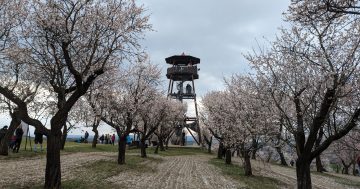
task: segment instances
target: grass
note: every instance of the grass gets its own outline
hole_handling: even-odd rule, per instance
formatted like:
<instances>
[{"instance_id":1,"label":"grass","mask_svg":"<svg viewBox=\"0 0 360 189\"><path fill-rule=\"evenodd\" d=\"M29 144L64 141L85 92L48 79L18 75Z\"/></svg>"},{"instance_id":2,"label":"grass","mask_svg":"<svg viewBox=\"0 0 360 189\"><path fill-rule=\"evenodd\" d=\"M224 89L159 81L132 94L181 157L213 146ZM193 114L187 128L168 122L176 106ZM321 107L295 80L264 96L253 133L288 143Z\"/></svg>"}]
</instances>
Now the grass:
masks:
<instances>
[{"instance_id":1,"label":"grass","mask_svg":"<svg viewBox=\"0 0 360 189\"><path fill-rule=\"evenodd\" d=\"M102 144L97 144L96 148L92 148L90 143L86 143L66 142L64 150L61 151L62 154L65 154L79 152L118 152L118 145ZM26 158L38 156L46 156L46 140L44 140L43 145L43 151L40 153L38 145L38 152L35 153L32 148L34 148L34 143L32 139L30 148L30 143L28 140L26 146L26 151L25 148L25 138L23 138L19 152L20 153L14 153L9 149L9 156L0 156L0 160L14 159L17 158ZM208 154L206 150L196 147L170 147L165 151L159 151L158 155L163 156L170 156L189 155L193 155ZM140 148L131 148L126 151L126 153L135 153L140 154ZM155 148L150 146L147 150L147 154L154 154Z\"/></svg>"},{"instance_id":2,"label":"grass","mask_svg":"<svg viewBox=\"0 0 360 189\"><path fill-rule=\"evenodd\" d=\"M281 186L287 186L282 182L272 178L260 176L245 176L244 169L241 167L237 165L232 164L228 165L224 163L224 160L214 158L209 161L209 163L219 168L222 172L222 173L231 177L241 183L243 183L247 186L244 188L255 189L264 189L262 188L271 189L275 189L280 187Z\"/></svg>"},{"instance_id":3,"label":"grass","mask_svg":"<svg viewBox=\"0 0 360 189\"><path fill-rule=\"evenodd\" d=\"M98 144L96 148L92 148L90 143L81 143L71 142L67 142L66 141L64 150L60 152L63 154L78 152L117 152L117 146ZM24 158L47 155L46 154L46 140L44 140L43 145L43 151L40 151L40 148L38 144L37 147L37 152L32 151L34 147L34 143L35 142L31 141L31 147L29 141L27 141L26 147L26 151L25 148L25 137L22 141L20 148L18 153L14 153L9 148L9 152L8 156L0 156L0 160L4 160L18 158Z\"/></svg>"},{"instance_id":4,"label":"grass","mask_svg":"<svg viewBox=\"0 0 360 189\"><path fill-rule=\"evenodd\" d=\"M106 144L98 144L97 143L96 148L91 148L92 144L90 143L82 143L70 142L66 142L64 149L64 152L117 152L118 150L118 146L114 145L114 146L109 144L105 145Z\"/></svg>"},{"instance_id":5,"label":"grass","mask_svg":"<svg viewBox=\"0 0 360 189\"><path fill-rule=\"evenodd\" d=\"M332 170L337 173L339 173L340 169L341 171L341 166L339 164L331 163L329 165Z\"/></svg>"},{"instance_id":6,"label":"grass","mask_svg":"<svg viewBox=\"0 0 360 189\"><path fill-rule=\"evenodd\" d=\"M97 144L96 148L92 148L90 143L82 143L70 142L66 142L65 147L63 152L69 153L76 152L118 152L118 147L116 144L115 146L108 144L107 145L103 144ZM163 156L170 156L189 155L193 155L208 154L206 150L196 147L170 147L165 151L159 151L158 155ZM131 148L126 150L126 153L133 153L140 154L140 148ZM156 147L148 147L146 150L147 154L154 154L155 148Z\"/></svg>"},{"instance_id":7,"label":"grass","mask_svg":"<svg viewBox=\"0 0 360 189\"><path fill-rule=\"evenodd\" d=\"M34 142L32 137L31 140L31 146L28 138L27 141L25 137L23 137L20 147L19 152L17 153L13 153L11 149L9 149L8 154L8 156L0 156L0 160L14 159L21 158L29 158L37 156L45 156L46 154L46 150L40 151L40 148L38 144L37 146L38 152L35 153L33 150L34 146ZM46 141L44 141L43 144L43 149L47 148L46 147Z\"/></svg>"},{"instance_id":8,"label":"grass","mask_svg":"<svg viewBox=\"0 0 360 189\"><path fill-rule=\"evenodd\" d=\"M143 162L148 161L159 162L163 160L152 158L147 158L145 159L138 156L126 155L126 164L122 165L118 165L115 160L101 160L93 162L83 167L79 170L75 172L77 176L73 179L67 180L62 180L62 188L71 189L86 189L90 188L94 189L111 188L126 188L126 186L121 186L113 184L106 180L114 176L126 171L133 171L138 173L149 172L155 172L156 170L148 166ZM43 188L43 184L39 183L31 188L39 189ZM16 186L12 186L12 188L20 188L22 187Z\"/></svg>"},{"instance_id":9,"label":"grass","mask_svg":"<svg viewBox=\"0 0 360 189\"><path fill-rule=\"evenodd\" d=\"M349 186L353 187L357 187L360 188L360 181L356 181L333 175L325 173L322 173L314 171L312 172L311 173L311 174L315 174L331 178L333 178L335 181L336 182L340 184Z\"/></svg>"},{"instance_id":10,"label":"grass","mask_svg":"<svg viewBox=\"0 0 360 189\"><path fill-rule=\"evenodd\" d=\"M78 173L78 177L71 180L67 180L62 183L62 187L72 189L85 188L83 189L90 188L104 188L105 185L107 189L108 188L119 188L119 187L123 188L126 186L117 186L105 180L121 173L125 171L132 171L140 173L152 171L151 172L157 171L147 166L142 162L147 161L153 161L151 160L158 161L151 158L145 159L138 156L126 156L126 164L122 165L118 165L115 161L110 161L102 160L95 162L83 167L84 170Z\"/></svg>"},{"instance_id":11,"label":"grass","mask_svg":"<svg viewBox=\"0 0 360 189\"><path fill-rule=\"evenodd\" d=\"M133 171L138 173L151 172L155 172L156 170L148 166L143 162L148 161L160 162L160 159L150 158L145 159L137 156L126 155L126 164L122 165L117 165L116 161L102 160L94 162L88 165L83 167L83 170L78 172L78 176L74 179L68 180L62 182L62 187L72 189L100 188L104 188L105 185L107 189L108 188L119 188L119 187L123 188L126 186L118 186L110 183L105 179L107 179L126 171Z\"/></svg>"},{"instance_id":12,"label":"grass","mask_svg":"<svg viewBox=\"0 0 360 189\"><path fill-rule=\"evenodd\" d=\"M171 156L190 155L208 155L207 150L202 149L197 147L170 147L165 151L160 151L160 149L159 148L158 155L163 156ZM146 149L147 154L154 154L155 148L156 147L150 147ZM126 152L128 153L140 153L140 149L138 149L134 148L136 149L131 149Z\"/></svg>"}]
</instances>

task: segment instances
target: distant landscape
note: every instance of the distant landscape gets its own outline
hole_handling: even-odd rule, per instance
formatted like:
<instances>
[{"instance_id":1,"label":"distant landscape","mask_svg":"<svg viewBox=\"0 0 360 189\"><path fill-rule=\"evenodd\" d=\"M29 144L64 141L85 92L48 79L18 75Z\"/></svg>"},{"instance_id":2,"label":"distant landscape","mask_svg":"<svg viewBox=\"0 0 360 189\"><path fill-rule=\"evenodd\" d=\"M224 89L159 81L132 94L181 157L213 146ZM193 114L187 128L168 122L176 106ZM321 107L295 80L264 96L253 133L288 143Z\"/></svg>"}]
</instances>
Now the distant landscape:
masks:
<instances>
[{"instance_id":1,"label":"distant landscape","mask_svg":"<svg viewBox=\"0 0 360 189\"><path fill-rule=\"evenodd\" d=\"M77 140L81 138L82 137L84 137L84 135L67 135L67 141L72 142ZM186 136L186 145L194 145L192 144L196 143L192 136ZM93 135L89 135L88 141L90 141L88 142L92 141L94 136ZM134 140L134 135L131 134L129 135L132 140ZM118 137L116 137L116 140L118 140Z\"/></svg>"}]
</instances>

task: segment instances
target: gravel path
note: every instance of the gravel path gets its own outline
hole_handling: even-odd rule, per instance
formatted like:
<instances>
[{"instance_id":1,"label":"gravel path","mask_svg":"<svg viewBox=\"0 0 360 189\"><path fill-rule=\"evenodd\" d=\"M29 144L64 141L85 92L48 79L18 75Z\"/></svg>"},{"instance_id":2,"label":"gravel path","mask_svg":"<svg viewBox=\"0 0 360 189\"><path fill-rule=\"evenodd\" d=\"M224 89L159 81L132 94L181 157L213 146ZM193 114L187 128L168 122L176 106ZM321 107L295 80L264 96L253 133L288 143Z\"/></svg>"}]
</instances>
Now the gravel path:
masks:
<instances>
[{"instance_id":1,"label":"gravel path","mask_svg":"<svg viewBox=\"0 0 360 189\"><path fill-rule=\"evenodd\" d=\"M177 156L173 157L164 157L162 163L150 165L157 171L144 173L134 172L125 172L119 175L107 179L108 181L121 186L130 186L135 189L140 188L158 189L159 188L167 189L190 188L198 189L202 188L206 189L233 188L241 188L242 186L237 182L221 174L220 170L209 164L208 163L210 156Z\"/></svg>"}]
</instances>

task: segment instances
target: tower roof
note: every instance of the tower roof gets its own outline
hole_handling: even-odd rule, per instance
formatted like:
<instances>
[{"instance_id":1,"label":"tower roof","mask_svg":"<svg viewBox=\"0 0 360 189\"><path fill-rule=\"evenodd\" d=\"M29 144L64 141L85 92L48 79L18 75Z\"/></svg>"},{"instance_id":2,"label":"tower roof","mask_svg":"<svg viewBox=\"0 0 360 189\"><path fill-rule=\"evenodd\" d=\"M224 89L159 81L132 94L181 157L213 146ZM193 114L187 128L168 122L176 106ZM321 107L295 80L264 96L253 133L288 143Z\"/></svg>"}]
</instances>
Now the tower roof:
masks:
<instances>
[{"instance_id":1,"label":"tower roof","mask_svg":"<svg viewBox=\"0 0 360 189\"><path fill-rule=\"evenodd\" d=\"M166 63L174 65L186 65L190 64L195 65L193 64L198 64L200 63L200 59L195 57L183 54L181 55L177 55L171 56L167 58L165 58Z\"/></svg>"}]
</instances>

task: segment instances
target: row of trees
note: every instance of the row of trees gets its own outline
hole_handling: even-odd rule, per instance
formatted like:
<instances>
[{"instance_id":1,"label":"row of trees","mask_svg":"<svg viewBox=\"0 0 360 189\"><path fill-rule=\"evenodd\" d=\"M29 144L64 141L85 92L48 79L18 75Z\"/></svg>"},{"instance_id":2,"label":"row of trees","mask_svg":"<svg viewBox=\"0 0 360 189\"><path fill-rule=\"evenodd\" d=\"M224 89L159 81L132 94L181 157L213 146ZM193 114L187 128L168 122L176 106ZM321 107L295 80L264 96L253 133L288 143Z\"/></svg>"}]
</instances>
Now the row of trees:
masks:
<instances>
[{"instance_id":1,"label":"row of trees","mask_svg":"<svg viewBox=\"0 0 360 189\"><path fill-rule=\"evenodd\" d=\"M281 29L277 39L270 43L270 48L260 48L245 56L254 71L248 75L235 75L226 81L226 90L219 92L211 92L203 97L203 123L227 150L232 149L239 150L244 158L245 175L251 175L250 152L255 151L265 143L276 148L283 163L281 147L285 143L296 150L296 162L297 184L298 188L311 188L310 165L315 158L318 169L322 168L320 155L327 149L337 155L340 149L344 157L344 151L352 149L353 154L345 153L353 164L359 149L358 143L351 146L350 141L359 134L357 128L360 112L360 53L360 24L357 14L348 11L355 8L359 1L294 1L285 15L290 26ZM344 143L348 144L348 149L336 147ZM341 157L345 167L345 158ZM226 156L231 155L228 151Z\"/></svg>"},{"instance_id":2,"label":"row of trees","mask_svg":"<svg viewBox=\"0 0 360 189\"><path fill-rule=\"evenodd\" d=\"M98 128L101 120L115 129L120 139L118 164L125 163L125 138L134 129L142 134L142 144L153 134L157 135L160 141L164 143L171 132L172 125L184 115L185 107L181 104L166 99L159 88L160 80L160 72L158 68L150 64L139 43L145 31L151 30L144 8L138 5L132 0L118 0L106 2L101 1L67 0L35 1L23 0L0 0L0 13L1 17L0 28L0 101L2 110L8 110L12 119L9 130L4 139L0 141L0 155L8 155L8 142L17 125L22 121L33 126L47 137L47 146L45 180L44 188L61 188L61 178L60 149L64 147L67 132L76 123L85 123L92 128L95 133L95 139L92 145L96 148L96 140L98 136ZM144 144L142 150L142 156L147 157Z\"/></svg>"}]
</instances>

